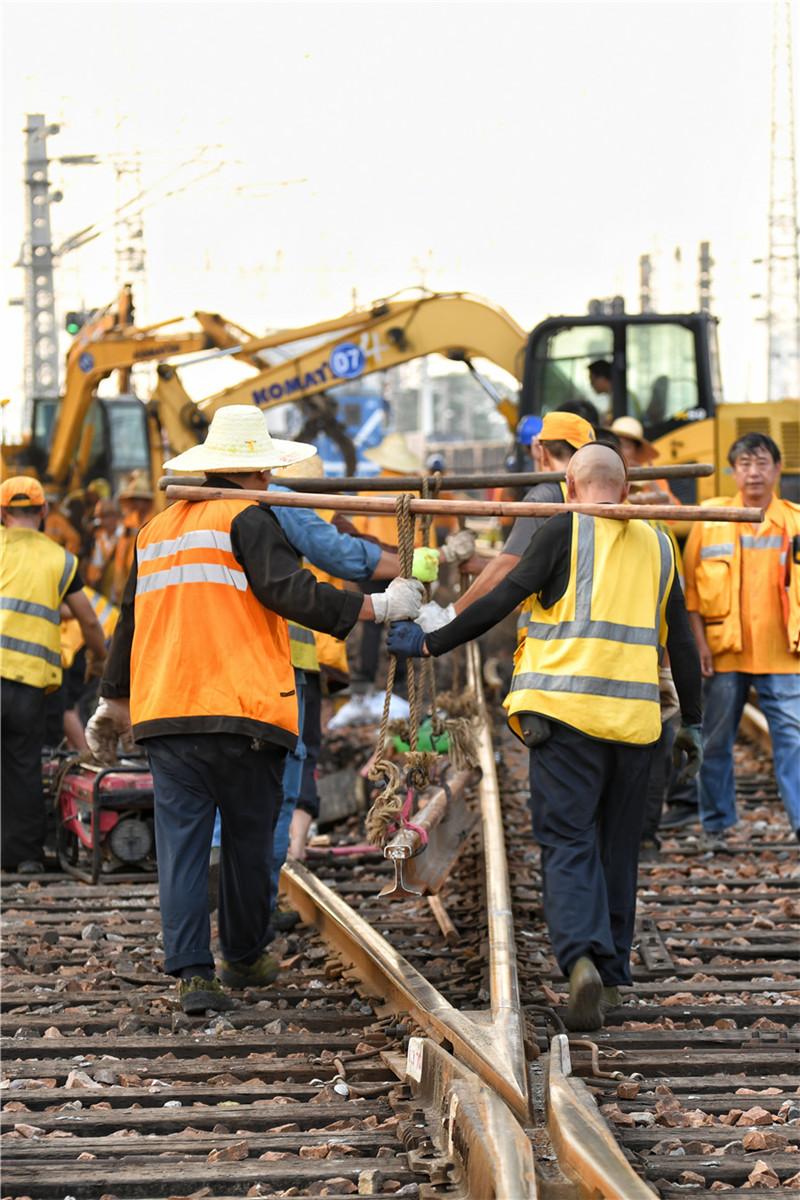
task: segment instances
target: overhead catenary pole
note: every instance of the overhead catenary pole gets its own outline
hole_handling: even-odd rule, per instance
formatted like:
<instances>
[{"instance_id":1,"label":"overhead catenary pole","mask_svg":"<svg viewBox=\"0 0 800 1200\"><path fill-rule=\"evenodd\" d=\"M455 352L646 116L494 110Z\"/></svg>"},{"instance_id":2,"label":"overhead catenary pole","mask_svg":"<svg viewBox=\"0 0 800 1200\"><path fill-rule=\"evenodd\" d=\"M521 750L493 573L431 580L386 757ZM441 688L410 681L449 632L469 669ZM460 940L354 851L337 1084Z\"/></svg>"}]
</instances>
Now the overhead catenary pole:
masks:
<instances>
[{"instance_id":1,"label":"overhead catenary pole","mask_svg":"<svg viewBox=\"0 0 800 1200\"><path fill-rule=\"evenodd\" d=\"M59 359L55 312L53 253L50 217L51 192L48 172L47 135L59 133L59 125L47 125L43 114L28 114L25 127L26 151L24 174L26 205L25 237L20 264L24 271L24 308L25 330L24 397L25 403L24 426L29 427L33 401L37 398L56 398L59 394Z\"/></svg>"},{"instance_id":2,"label":"overhead catenary pole","mask_svg":"<svg viewBox=\"0 0 800 1200\"><path fill-rule=\"evenodd\" d=\"M550 517L566 512L576 512L598 517L622 520L638 519L656 521L704 521L762 523L764 516L763 509L750 508L655 505L515 502L459 500L434 500L412 499L409 503L410 512L419 516L424 514L466 516ZM219 499L251 500L275 507L308 508L308 500L304 495L296 493L207 486L201 487L172 484L166 488L167 499L203 502ZM372 496L348 496L323 494L315 496L315 507L338 511L368 514L394 515L398 509L394 497Z\"/></svg>"}]
</instances>

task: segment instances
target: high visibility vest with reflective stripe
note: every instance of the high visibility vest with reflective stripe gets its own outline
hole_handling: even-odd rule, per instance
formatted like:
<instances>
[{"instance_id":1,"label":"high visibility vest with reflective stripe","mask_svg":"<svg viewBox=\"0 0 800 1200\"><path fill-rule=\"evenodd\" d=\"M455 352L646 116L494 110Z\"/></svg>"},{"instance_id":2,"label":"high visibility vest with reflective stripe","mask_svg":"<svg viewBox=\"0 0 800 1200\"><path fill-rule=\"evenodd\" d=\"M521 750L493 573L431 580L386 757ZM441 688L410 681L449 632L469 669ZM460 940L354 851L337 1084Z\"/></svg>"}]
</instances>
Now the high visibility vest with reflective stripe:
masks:
<instances>
[{"instance_id":1,"label":"high visibility vest with reflective stripe","mask_svg":"<svg viewBox=\"0 0 800 1200\"><path fill-rule=\"evenodd\" d=\"M54 690L61 684L60 605L77 571L77 558L42 533L25 528L0 528L0 674L5 678L50 691Z\"/></svg>"},{"instance_id":2,"label":"high visibility vest with reflective stripe","mask_svg":"<svg viewBox=\"0 0 800 1200\"><path fill-rule=\"evenodd\" d=\"M531 597L525 641L518 648L510 693L505 701L510 729L521 737L518 714L530 711L564 723L593 738L643 745L657 741L661 731L658 667L666 642L666 605L675 570L671 545L663 533L638 520L618 521L573 513L570 573L564 596L548 609L543 607L538 596Z\"/></svg>"},{"instance_id":3,"label":"high visibility vest with reflective stripe","mask_svg":"<svg viewBox=\"0 0 800 1200\"><path fill-rule=\"evenodd\" d=\"M751 527L739 523L703 522L699 536L700 545L695 566L694 581L709 647L714 655L730 652L741 653L743 646L741 610L741 595L743 555L756 555L752 565L760 567L763 557L771 552L775 560L775 569L770 568L764 585L775 587L779 591L790 651L800 653L800 567L792 562L792 544L795 537L800 536L800 506L784 500L773 501L781 506L784 528L771 524L768 532L752 534ZM705 503L711 506L731 505L741 502L741 496L710 499Z\"/></svg>"},{"instance_id":4,"label":"high visibility vest with reflective stripe","mask_svg":"<svg viewBox=\"0 0 800 1200\"><path fill-rule=\"evenodd\" d=\"M134 635L131 660L131 718L135 737L144 738L168 732L239 732L292 747L297 735L297 704L286 620L260 604L231 548L231 522L251 501L212 500L198 503L178 502L157 515L139 532L136 549L137 571Z\"/></svg>"},{"instance_id":5,"label":"high visibility vest with reflective stripe","mask_svg":"<svg viewBox=\"0 0 800 1200\"><path fill-rule=\"evenodd\" d=\"M109 643L118 622L120 611L109 599L86 585L82 590L89 601L101 626L106 643ZM66 670L71 666L84 644L83 632L78 621L73 618L62 621L60 634L62 667Z\"/></svg>"}]
</instances>

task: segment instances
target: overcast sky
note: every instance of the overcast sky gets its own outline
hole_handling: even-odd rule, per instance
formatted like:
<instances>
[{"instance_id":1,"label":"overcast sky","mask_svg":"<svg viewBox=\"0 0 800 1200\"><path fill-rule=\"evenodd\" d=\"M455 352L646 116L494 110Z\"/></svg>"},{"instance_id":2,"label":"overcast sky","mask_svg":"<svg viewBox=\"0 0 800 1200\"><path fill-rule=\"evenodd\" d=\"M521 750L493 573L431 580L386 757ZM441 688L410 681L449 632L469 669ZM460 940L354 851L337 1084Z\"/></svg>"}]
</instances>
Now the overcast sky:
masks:
<instances>
[{"instance_id":1,"label":"overcast sky","mask_svg":"<svg viewBox=\"0 0 800 1200\"><path fill-rule=\"evenodd\" d=\"M491 297L528 329L551 312L584 312L588 298L624 292L630 309L638 307L637 261L643 251L656 254L655 290L659 308L695 308L697 243L709 238L715 260L715 310L721 318L723 376L728 399L763 399L765 376L763 329L751 293L765 284L751 260L766 251L769 150L770 2L481 4L37 3L3 5L2 281L0 395L21 396L22 312L4 301L21 293L21 273L12 269L23 231L22 130L25 112L42 112L63 129L50 143L51 155L94 152L107 158L101 167L53 167L53 181L66 197L53 211L55 240L110 216L116 201L113 161L139 152L145 187L172 173L156 193L199 181L146 209L147 286L136 316L148 322L200 308L216 309L256 330L325 318L349 307L354 292L363 303L422 280L438 290L465 289ZM113 232L65 258L56 283L59 309L105 304L115 293Z\"/></svg>"}]
</instances>

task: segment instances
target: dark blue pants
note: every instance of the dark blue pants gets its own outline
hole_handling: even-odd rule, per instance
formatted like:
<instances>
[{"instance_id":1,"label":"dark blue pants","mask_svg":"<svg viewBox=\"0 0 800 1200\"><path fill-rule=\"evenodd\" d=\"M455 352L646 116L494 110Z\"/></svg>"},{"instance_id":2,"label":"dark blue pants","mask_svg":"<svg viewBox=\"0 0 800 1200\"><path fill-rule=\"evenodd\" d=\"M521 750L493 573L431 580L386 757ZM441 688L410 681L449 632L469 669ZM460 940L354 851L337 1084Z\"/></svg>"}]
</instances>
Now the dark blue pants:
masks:
<instances>
[{"instance_id":1,"label":"dark blue pants","mask_svg":"<svg viewBox=\"0 0 800 1200\"><path fill-rule=\"evenodd\" d=\"M215 813L220 810L223 833L221 855L218 917L221 952L226 961L252 960L269 941L270 891L273 828L281 803L285 750L271 744L254 751L249 737L226 734L176 735L147 739L146 745L154 782L160 902L166 972L173 974L188 966L213 966L208 909L208 867Z\"/></svg>"},{"instance_id":2,"label":"dark blue pants","mask_svg":"<svg viewBox=\"0 0 800 1200\"><path fill-rule=\"evenodd\" d=\"M631 983L630 956L635 916L638 855L653 748L593 740L566 726L553 724L550 738L530 753L531 809L534 835L541 848L544 911L553 950L562 972L567 976L579 957L590 956L607 986Z\"/></svg>"},{"instance_id":3,"label":"dark blue pants","mask_svg":"<svg viewBox=\"0 0 800 1200\"><path fill-rule=\"evenodd\" d=\"M14 680L3 678L0 692L2 699L2 715L0 723L0 735L2 742L2 869L13 870L23 861L42 861L44 854L43 848L46 815L42 784L42 751L45 740L46 710L45 690Z\"/></svg>"}]
</instances>

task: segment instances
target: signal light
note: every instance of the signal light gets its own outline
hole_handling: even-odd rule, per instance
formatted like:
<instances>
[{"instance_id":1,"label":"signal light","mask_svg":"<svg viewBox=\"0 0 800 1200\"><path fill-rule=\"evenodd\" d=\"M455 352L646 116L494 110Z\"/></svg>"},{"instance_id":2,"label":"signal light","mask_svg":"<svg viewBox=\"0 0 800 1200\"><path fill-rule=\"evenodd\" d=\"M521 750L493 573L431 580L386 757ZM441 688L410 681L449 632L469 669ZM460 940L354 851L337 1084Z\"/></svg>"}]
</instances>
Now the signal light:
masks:
<instances>
[{"instance_id":1,"label":"signal light","mask_svg":"<svg viewBox=\"0 0 800 1200\"><path fill-rule=\"evenodd\" d=\"M73 336L78 333L89 318L90 314L86 312L76 311L71 311L66 314L65 323L66 332Z\"/></svg>"}]
</instances>

